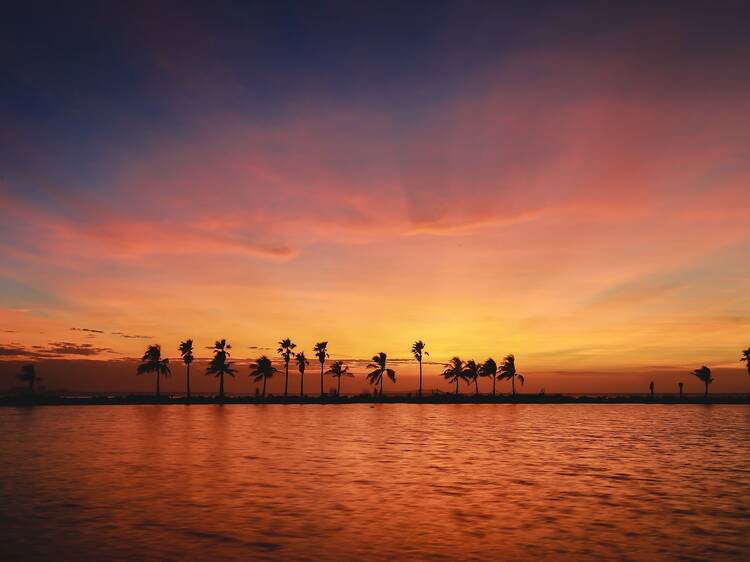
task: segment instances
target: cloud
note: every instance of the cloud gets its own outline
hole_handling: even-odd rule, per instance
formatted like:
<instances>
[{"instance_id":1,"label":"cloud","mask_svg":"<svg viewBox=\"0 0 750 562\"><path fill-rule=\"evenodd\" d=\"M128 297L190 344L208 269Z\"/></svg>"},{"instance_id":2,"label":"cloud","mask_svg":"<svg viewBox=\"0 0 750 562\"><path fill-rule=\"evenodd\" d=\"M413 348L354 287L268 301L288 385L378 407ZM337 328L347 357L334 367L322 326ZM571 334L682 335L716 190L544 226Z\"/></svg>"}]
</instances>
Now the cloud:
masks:
<instances>
[{"instance_id":1,"label":"cloud","mask_svg":"<svg viewBox=\"0 0 750 562\"><path fill-rule=\"evenodd\" d=\"M76 331L87 332L95 334L103 334L104 332L105 331L95 329L83 328L76 328L74 327L69 329L72 331Z\"/></svg>"},{"instance_id":2,"label":"cloud","mask_svg":"<svg viewBox=\"0 0 750 562\"><path fill-rule=\"evenodd\" d=\"M80 344L69 342L51 342L46 345L35 345L27 347L17 343L13 343L0 346L0 356L14 358L49 359L82 356L97 356L101 354L116 354L117 352L108 347L96 347L91 344L84 343Z\"/></svg>"},{"instance_id":3,"label":"cloud","mask_svg":"<svg viewBox=\"0 0 750 562\"><path fill-rule=\"evenodd\" d=\"M153 336L140 335L136 334L128 334L121 332L111 332L112 335L116 335L123 338L132 339L153 339Z\"/></svg>"}]
</instances>

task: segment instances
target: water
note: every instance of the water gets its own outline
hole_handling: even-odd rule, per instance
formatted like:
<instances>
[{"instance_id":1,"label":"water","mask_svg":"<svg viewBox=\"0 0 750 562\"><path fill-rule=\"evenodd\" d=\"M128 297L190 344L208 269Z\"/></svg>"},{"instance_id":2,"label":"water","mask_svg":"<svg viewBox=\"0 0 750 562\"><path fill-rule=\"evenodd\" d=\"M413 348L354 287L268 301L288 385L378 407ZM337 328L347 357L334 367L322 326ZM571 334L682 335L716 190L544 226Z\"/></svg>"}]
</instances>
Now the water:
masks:
<instances>
[{"instance_id":1,"label":"water","mask_svg":"<svg viewBox=\"0 0 750 562\"><path fill-rule=\"evenodd\" d=\"M597 559L646 560L750 559L750 408L745 406L573 405L441 405L235 406L136 406L0 408L0 559L58 560L149 559L444 560L576 560Z\"/></svg>"}]
</instances>

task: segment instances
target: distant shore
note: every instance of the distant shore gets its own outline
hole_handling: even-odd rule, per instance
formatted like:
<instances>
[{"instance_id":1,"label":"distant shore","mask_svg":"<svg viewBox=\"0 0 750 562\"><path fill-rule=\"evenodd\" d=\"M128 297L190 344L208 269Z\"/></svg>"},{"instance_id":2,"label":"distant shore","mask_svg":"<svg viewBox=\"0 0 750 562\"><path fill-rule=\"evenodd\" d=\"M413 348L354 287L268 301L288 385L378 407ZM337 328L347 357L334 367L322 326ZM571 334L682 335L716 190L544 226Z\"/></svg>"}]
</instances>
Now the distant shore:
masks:
<instances>
[{"instance_id":1,"label":"distant shore","mask_svg":"<svg viewBox=\"0 0 750 562\"><path fill-rule=\"evenodd\" d=\"M293 405L314 404L321 405L368 404L572 404L721 404L750 405L750 394L723 394L709 395L707 399L702 395L686 395L681 398L676 395L601 395L563 394L531 395L519 394L514 397L510 395L469 395L435 394L419 397L412 395L395 395L375 396L371 395L294 397L270 396L264 398L253 396L227 396L222 400L216 396L202 395L194 396L189 400L181 395L156 397L143 395L51 395L29 396L0 396L0 406L12 407L27 406L143 405L232 404L260 405L265 404L288 404Z\"/></svg>"}]
</instances>

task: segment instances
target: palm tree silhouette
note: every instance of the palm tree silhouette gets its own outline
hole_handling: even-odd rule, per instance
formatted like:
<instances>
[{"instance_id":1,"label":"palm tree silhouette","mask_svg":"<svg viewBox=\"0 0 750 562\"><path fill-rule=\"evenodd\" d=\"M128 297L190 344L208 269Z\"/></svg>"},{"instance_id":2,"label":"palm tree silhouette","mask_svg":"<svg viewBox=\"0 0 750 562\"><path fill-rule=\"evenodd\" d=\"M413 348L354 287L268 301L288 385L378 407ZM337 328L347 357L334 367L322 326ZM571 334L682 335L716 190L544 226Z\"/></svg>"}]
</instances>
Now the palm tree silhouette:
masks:
<instances>
[{"instance_id":1,"label":"palm tree silhouette","mask_svg":"<svg viewBox=\"0 0 750 562\"><path fill-rule=\"evenodd\" d=\"M464 370L464 363L458 356L454 356L449 363L445 364L445 368L442 375L450 384L455 383L455 395L458 396L459 390L459 381L463 380L468 383L468 380Z\"/></svg>"},{"instance_id":2,"label":"palm tree silhouette","mask_svg":"<svg viewBox=\"0 0 750 562\"><path fill-rule=\"evenodd\" d=\"M28 364L21 367L21 371L17 374L17 378L23 382L27 382L29 386L27 391L31 394L35 394L35 383L41 379L36 375L35 366L32 364Z\"/></svg>"},{"instance_id":3,"label":"palm tree silhouette","mask_svg":"<svg viewBox=\"0 0 750 562\"><path fill-rule=\"evenodd\" d=\"M426 344L421 340L417 340L412 346L411 351L415 358L419 364L419 397L423 396L422 395L422 390L423 386L422 381L422 365L423 355L429 355L429 352L425 351Z\"/></svg>"},{"instance_id":4,"label":"palm tree silhouette","mask_svg":"<svg viewBox=\"0 0 750 562\"><path fill-rule=\"evenodd\" d=\"M467 383L473 382L475 386L475 395L478 396L479 394L478 384L478 380L480 373L480 367L473 359L465 362L464 368L464 373L466 377Z\"/></svg>"},{"instance_id":5,"label":"palm tree silhouette","mask_svg":"<svg viewBox=\"0 0 750 562\"><path fill-rule=\"evenodd\" d=\"M335 361L326 373L337 379L337 396L340 396L341 380L342 377L353 377L354 375L349 372L349 367L344 365L342 361Z\"/></svg>"},{"instance_id":6,"label":"palm tree silhouette","mask_svg":"<svg viewBox=\"0 0 750 562\"><path fill-rule=\"evenodd\" d=\"M692 371L692 374L698 378L704 383L705 387L704 398L707 398L708 394L708 385L715 380L711 377L711 369L704 365L699 368Z\"/></svg>"},{"instance_id":7,"label":"palm tree silhouette","mask_svg":"<svg viewBox=\"0 0 750 562\"><path fill-rule=\"evenodd\" d=\"M262 380L263 384L262 391L262 395L265 399L266 391L266 383L268 379L272 378L274 374L279 371L272 365L271 361L267 356L263 355L250 365L251 372L250 370L249 376L254 378L254 382L258 382Z\"/></svg>"},{"instance_id":8,"label":"palm tree silhouette","mask_svg":"<svg viewBox=\"0 0 750 562\"><path fill-rule=\"evenodd\" d=\"M231 345L227 343L225 339L216 341L213 348L214 356L212 360L209 364L206 370L206 375L213 375L220 379L219 394L220 400L224 400L224 376L228 375L234 378L236 371L228 360L230 353Z\"/></svg>"},{"instance_id":9,"label":"palm tree silhouette","mask_svg":"<svg viewBox=\"0 0 750 562\"><path fill-rule=\"evenodd\" d=\"M285 375L284 396L288 396L288 386L289 364L291 358L295 356L293 350L296 346L289 337L278 342L278 346L277 353L281 354L285 365Z\"/></svg>"},{"instance_id":10,"label":"palm tree silhouette","mask_svg":"<svg viewBox=\"0 0 750 562\"><path fill-rule=\"evenodd\" d=\"M749 375L750 373L750 348L746 348L748 349L743 350L742 354L743 354L742 358L739 360L746 362L746 364L747 370Z\"/></svg>"},{"instance_id":11,"label":"palm tree silhouette","mask_svg":"<svg viewBox=\"0 0 750 562\"><path fill-rule=\"evenodd\" d=\"M684 385L683 382L678 382L679 392L679 396L681 400L683 397L683 389Z\"/></svg>"},{"instance_id":12,"label":"palm tree silhouette","mask_svg":"<svg viewBox=\"0 0 750 562\"><path fill-rule=\"evenodd\" d=\"M489 358L480 366L480 376L491 377L493 385L492 386L492 395L496 397L496 381L498 370L497 364L493 358Z\"/></svg>"},{"instance_id":13,"label":"palm tree silhouette","mask_svg":"<svg viewBox=\"0 0 750 562\"><path fill-rule=\"evenodd\" d=\"M328 341L325 342L319 342L315 344L313 351L317 357L319 361L321 366L320 385L320 396L323 397L324 393L323 386L324 364L329 355L327 348Z\"/></svg>"},{"instance_id":14,"label":"palm tree silhouette","mask_svg":"<svg viewBox=\"0 0 750 562\"><path fill-rule=\"evenodd\" d=\"M513 354L509 354L504 359L502 364L501 364L497 378L503 380L511 379L512 383L512 393L514 397L516 396L515 381L517 376L523 386L525 379L523 375L517 372L515 364L515 358Z\"/></svg>"},{"instance_id":15,"label":"palm tree silhouette","mask_svg":"<svg viewBox=\"0 0 750 562\"><path fill-rule=\"evenodd\" d=\"M654 381L651 381L649 386L650 396L653 397L654 395L654 390L655 384L654 386Z\"/></svg>"},{"instance_id":16,"label":"palm tree silhouette","mask_svg":"<svg viewBox=\"0 0 750 562\"><path fill-rule=\"evenodd\" d=\"M148 373L156 373L156 397L160 398L160 380L161 376L169 376L171 372L168 365L169 359L161 357L161 349L159 344L147 346L148 347L142 358L142 362L137 368L137 375Z\"/></svg>"},{"instance_id":17,"label":"palm tree silhouette","mask_svg":"<svg viewBox=\"0 0 750 562\"><path fill-rule=\"evenodd\" d=\"M296 360L299 372L301 376L300 383L300 397L304 397L304 376L305 368L309 365L309 361L305 357L304 351L296 353Z\"/></svg>"},{"instance_id":18,"label":"palm tree silhouette","mask_svg":"<svg viewBox=\"0 0 750 562\"><path fill-rule=\"evenodd\" d=\"M379 384L380 388L380 395L383 396L383 376L385 375L395 383L396 381L396 374L394 370L387 367L387 355L383 351L378 354L373 356L371 360L372 362L367 365L367 369L374 369L367 376L368 382L376 386Z\"/></svg>"},{"instance_id":19,"label":"palm tree silhouette","mask_svg":"<svg viewBox=\"0 0 750 562\"><path fill-rule=\"evenodd\" d=\"M190 364L194 361L193 350L193 339L188 339L180 343L179 347L179 351L186 366L186 384L187 388L186 395L188 400L191 399L190 376Z\"/></svg>"}]
</instances>

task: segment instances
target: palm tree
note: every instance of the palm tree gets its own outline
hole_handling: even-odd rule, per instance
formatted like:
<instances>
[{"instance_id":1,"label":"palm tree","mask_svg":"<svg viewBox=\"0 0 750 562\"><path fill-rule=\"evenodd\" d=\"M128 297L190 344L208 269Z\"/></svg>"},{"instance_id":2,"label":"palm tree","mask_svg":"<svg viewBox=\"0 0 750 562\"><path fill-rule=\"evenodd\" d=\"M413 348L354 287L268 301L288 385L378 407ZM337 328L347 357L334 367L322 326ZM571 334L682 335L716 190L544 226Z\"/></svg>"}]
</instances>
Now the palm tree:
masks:
<instances>
[{"instance_id":1,"label":"palm tree","mask_svg":"<svg viewBox=\"0 0 750 562\"><path fill-rule=\"evenodd\" d=\"M683 391L684 383L682 382L678 382L679 392L679 396L681 400L683 397Z\"/></svg>"},{"instance_id":2,"label":"palm tree","mask_svg":"<svg viewBox=\"0 0 750 562\"><path fill-rule=\"evenodd\" d=\"M415 358L419 364L419 397L423 396L422 395L422 365L423 355L429 355L429 352L425 351L426 344L421 340L417 340L412 346L411 351Z\"/></svg>"},{"instance_id":3,"label":"palm tree","mask_svg":"<svg viewBox=\"0 0 750 562\"><path fill-rule=\"evenodd\" d=\"M475 395L478 396L479 394L478 384L478 380L480 373L480 368L478 364L472 359L467 361L464 366L464 373L466 376L467 384L473 382L475 385Z\"/></svg>"},{"instance_id":4,"label":"palm tree","mask_svg":"<svg viewBox=\"0 0 750 562\"><path fill-rule=\"evenodd\" d=\"M324 364L329 355L327 351L327 347L328 341L324 342L319 342L315 344L313 351L317 357L319 361L321 366L320 385L320 395L322 398L324 394L323 387Z\"/></svg>"},{"instance_id":5,"label":"palm tree","mask_svg":"<svg viewBox=\"0 0 750 562\"><path fill-rule=\"evenodd\" d=\"M505 357L499 370L498 379L510 379L512 382L512 393L514 397L516 396L515 383L516 376L518 377L522 385L526 382L524 376L517 372L515 364L515 358L513 354L510 354Z\"/></svg>"},{"instance_id":6,"label":"palm tree","mask_svg":"<svg viewBox=\"0 0 750 562\"><path fill-rule=\"evenodd\" d=\"M309 361L305 357L304 351L296 353L296 361L298 366L298 370L301 376L300 385L300 397L304 397L304 376L305 368L309 365Z\"/></svg>"},{"instance_id":7,"label":"palm tree","mask_svg":"<svg viewBox=\"0 0 750 562\"><path fill-rule=\"evenodd\" d=\"M342 361L335 361L328 370L325 374L330 375L337 379L337 396L340 396L341 378L344 377L353 377L354 375L349 372L349 367L344 365Z\"/></svg>"},{"instance_id":8,"label":"palm tree","mask_svg":"<svg viewBox=\"0 0 750 562\"><path fill-rule=\"evenodd\" d=\"M705 387L704 398L707 398L708 394L708 385L713 382L714 379L711 376L711 369L704 365L698 369L693 370L692 373L704 383Z\"/></svg>"},{"instance_id":9,"label":"palm tree","mask_svg":"<svg viewBox=\"0 0 750 562\"><path fill-rule=\"evenodd\" d=\"M445 368L442 374L443 377L451 384L455 382L455 394L458 395L459 387L459 381L461 380L468 381L464 368L464 363L458 356L454 356L449 363L445 364Z\"/></svg>"},{"instance_id":10,"label":"palm tree","mask_svg":"<svg viewBox=\"0 0 750 562\"><path fill-rule=\"evenodd\" d=\"M190 400L191 396L190 381L190 364L194 361L193 350L193 339L188 339L180 343L179 347L179 351L186 366L187 399Z\"/></svg>"},{"instance_id":11,"label":"palm tree","mask_svg":"<svg viewBox=\"0 0 750 562\"><path fill-rule=\"evenodd\" d=\"M378 354L373 356L371 360L372 362L367 365L367 369L374 369L367 376L368 382L376 386L379 384L380 388L380 395L383 396L383 376L387 375L395 384L396 380L396 374L394 370L387 367L387 355L383 351Z\"/></svg>"},{"instance_id":12,"label":"palm tree","mask_svg":"<svg viewBox=\"0 0 750 562\"><path fill-rule=\"evenodd\" d=\"M227 343L225 339L216 341L213 348L214 356L206 370L206 375L213 375L220 379L219 394L220 400L224 400L224 375L234 376L237 370L231 367L232 363L228 361L230 354L231 345Z\"/></svg>"},{"instance_id":13,"label":"palm tree","mask_svg":"<svg viewBox=\"0 0 750 562\"><path fill-rule=\"evenodd\" d=\"M748 348L742 351L743 357L739 360L746 362L746 365L747 369L749 375L750 373L750 348Z\"/></svg>"},{"instance_id":14,"label":"palm tree","mask_svg":"<svg viewBox=\"0 0 750 562\"><path fill-rule=\"evenodd\" d=\"M161 376L169 376L171 372L168 365L169 359L161 357L161 349L159 344L147 346L148 347L142 358L142 362L137 368L137 375L148 373L156 373L156 397L160 398L160 380Z\"/></svg>"},{"instance_id":15,"label":"palm tree","mask_svg":"<svg viewBox=\"0 0 750 562\"><path fill-rule=\"evenodd\" d=\"M278 346L277 353L281 354L285 365L285 377L284 396L288 396L288 385L289 363L291 358L295 356L293 350L296 346L289 337L278 342Z\"/></svg>"},{"instance_id":16,"label":"palm tree","mask_svg":"<svg viewBox=\"0 0 750 562\"><path fill-rule=\"evenodd\" d=\"M22 367L20 373L17 374L17 378L23 382L27 382L29 386L27 391L31 394L35 394L35 383L39 381L40 379L36 374L35 368L33 364L28 364L23 366Z\"/></svg>"},{"instance_id":17,"label":"palm tree","mask_svg":"<svg viewBox=\"0 0 750 562\"><path fill-rule=\"evenodd\" d=\"M480 376L491 377L493 385L492 386L492 395L495 396L496 394L496 381L498 369L496 362L493 358L489 358L480 366Z\"/></svg>"},{"instance_id":18,"label":"palm tree","mask_svg":"<svg viewBox=\"0 0 750 562\"><path fill-rule=\"evenodd\" d=\"M650 395L653 399L654 393L654 388L655 386L654 381L651 381L649 387Z\"/></svg>"},{"instance_id":19,"label":"palm tree","mask_svg":"<svg viewBox=\"0 0 750 562\"><path fill-rule=\"evenodd\" d=\"M249 376L254 378L254 383L263 380L262 395L265 399L266 391L266 383L268 379L272 378L274 374L279 371L272 365L271 361L267 356L263 355L250 365L251 372L250 370Z\"/></svg>"}]
</instances>

